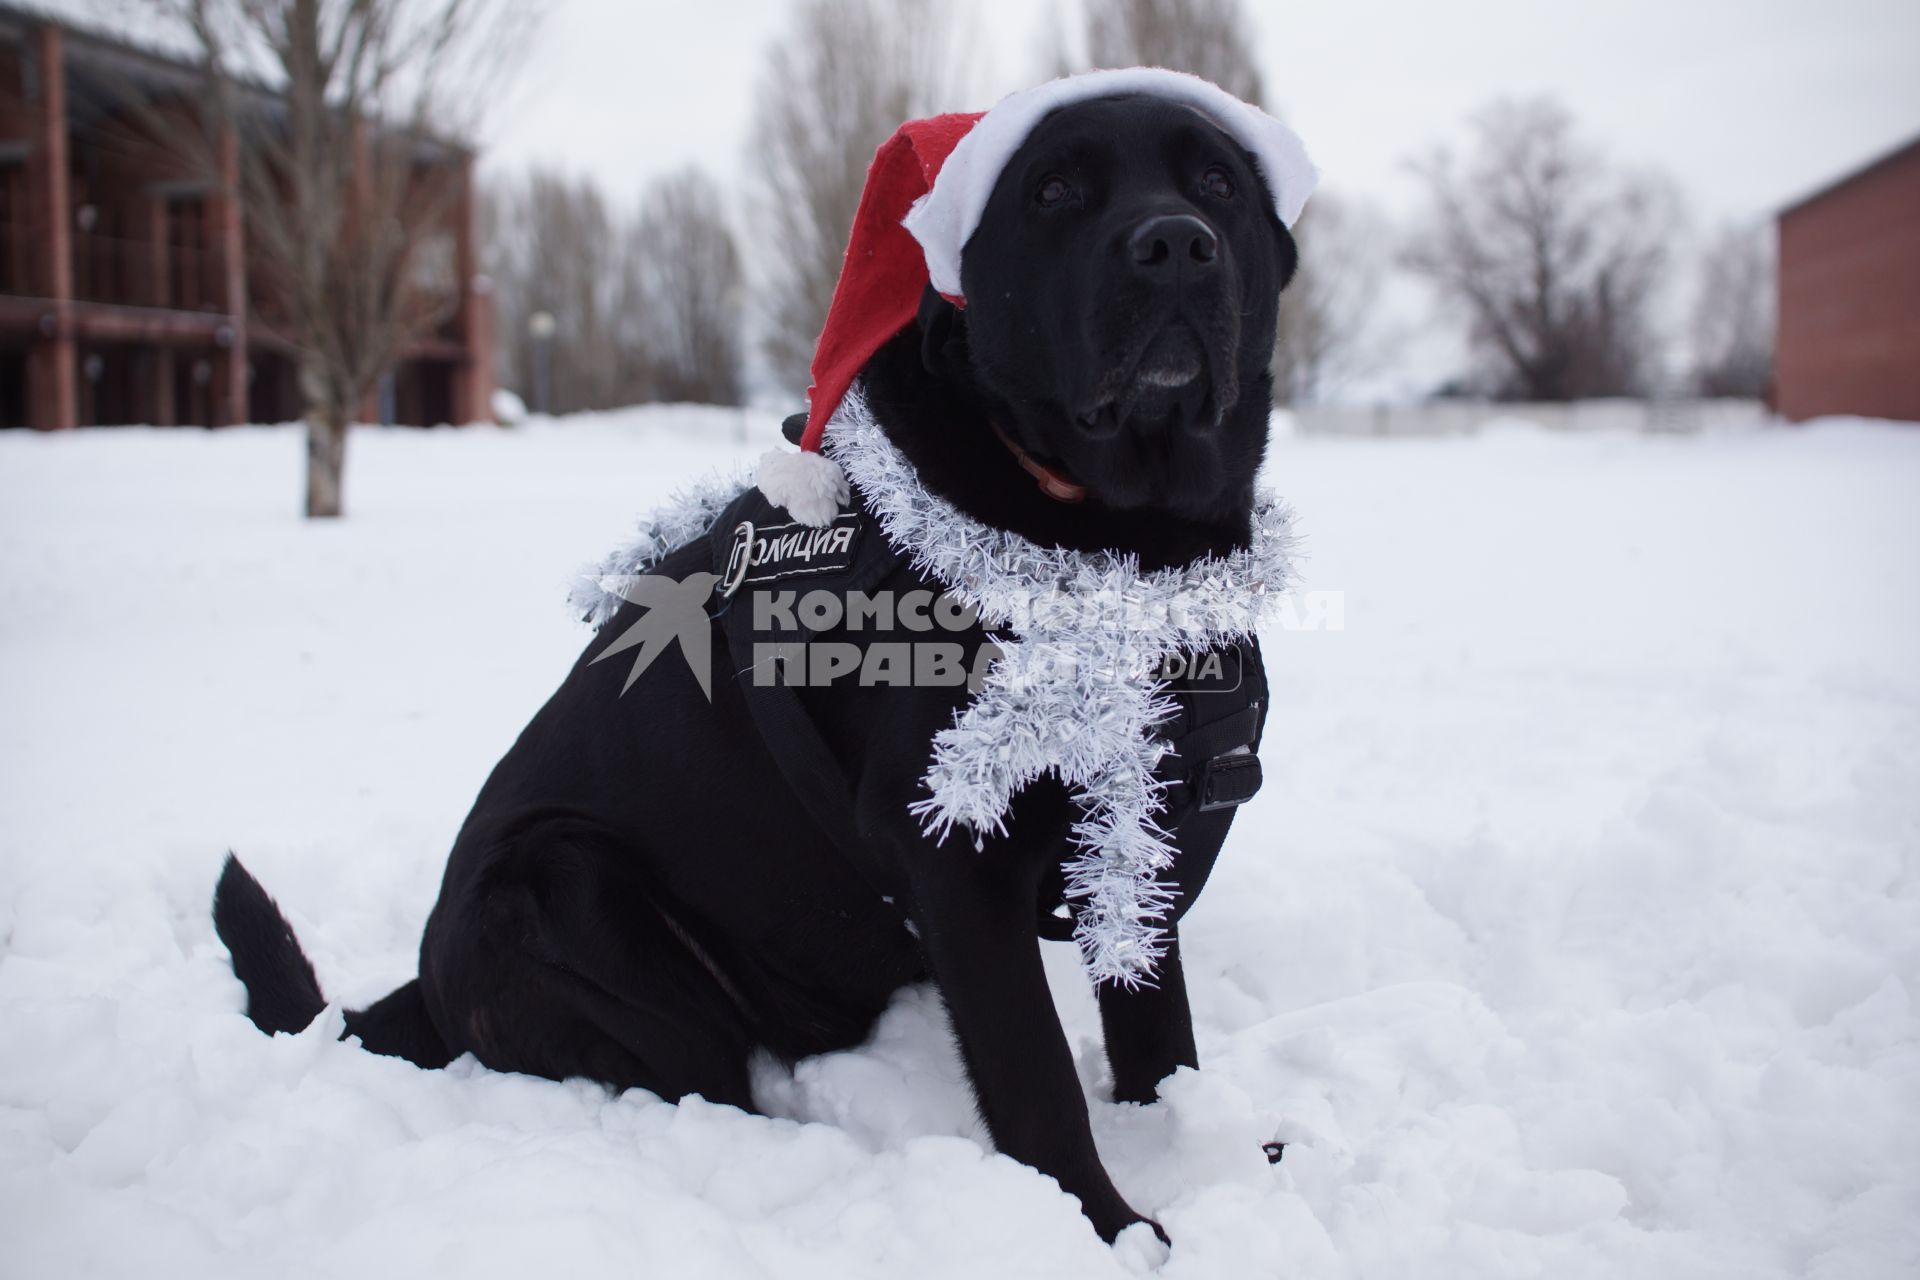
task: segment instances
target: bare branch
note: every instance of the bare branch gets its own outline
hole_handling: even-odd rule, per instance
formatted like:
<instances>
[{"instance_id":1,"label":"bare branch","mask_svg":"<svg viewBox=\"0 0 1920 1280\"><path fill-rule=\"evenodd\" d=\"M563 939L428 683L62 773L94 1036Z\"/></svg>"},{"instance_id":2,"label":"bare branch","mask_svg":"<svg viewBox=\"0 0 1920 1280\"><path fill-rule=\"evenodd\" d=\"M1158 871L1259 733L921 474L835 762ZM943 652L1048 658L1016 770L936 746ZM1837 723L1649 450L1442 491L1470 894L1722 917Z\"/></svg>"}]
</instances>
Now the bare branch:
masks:
<instances>
[{"instance_id":1,"label":"bare branch","mask_svg":"<svg viewBox=\"0 0 1920 1280\"><path fill-rule=\"evenodd\" d=\"M1775 333L1775 265L1771 229L1727 226L1714 235L1705 252L1692 317L1695 389L1706 395L1760 398L1768 393L1771 383Z\"/></svg>"},{"instance_id":2,"label":"bare branch","mask_svg":"<svg viewBox=\"0 0 1920 1280\"><path fill-rule=\"evenodd\" d=\"M1485 390L1500 396L1544 400L1645 393L1659 374L1653 322L1655 302L1678 217L1677 197L1663 180L1615 170L1581 141L1567 112L1551 102L1496 103L1473 120L1474 150L1464 170L1447 151L1436 151L1413 165L1428 194L1428 208L1401 254L1404 264L1465 313Z\"/></svg>"},{"instance_id":3,"label":"bare branch","mask_svg":"<svg viewBox=\"0 0 1920 1280\"><path fill-rule=\"evenodd\" d=\"M1092 66L1109 68L1150 65L1188 72L1208 79L1244 101L1261 102L1263 82L1254 56L1248 21L1240 0L1088 0L1085 14L1087 55Z\"/></svg>"},{"instance_id":4,"label":"bare branch","mask_svg":"<svg viewBox=\"0 0 1920 1280\"><path fill-rule=\"evenodd\" d=\"M741 257L719 188L698 170L685 170L653 182L635 218L614 217L593 184L541 173L491 190L484 206L484 240L496 283L502 366L508 384L547 391L546 410L560 413L658 400L739 403L743 395L745 293ZM553 318L553 334L540 339L529 331L529 318L542 311ZM536 376L543 358L545 378Z\"/></svg>"},{"instance_id":5,"label":"bare branch","mask_svg":"<svg viewBox=\"0 0 1920 1280\"><path fill-rule=\"evenodd\" d=\"M1292 231L1301 256L1297 273L1281 299L1273 364L1276 403L1290 404L1313 402L1341 381L1372 371L1381 359L1374 311L1383 276L1378 246L1384 237L1381 217L1367 205L1319 193Z\"/></svg>"},{"instance_id":6,"label":"bare branch","mask_svg":"<svg viewBox=\"0 0 1920 1280\"><path fill-rule=\"evenodd\" d=\"M905 120L959 104L952 101L970 64L970 36L953 6L933 0L807 0L797 9L790 32L771 47L757 93L752 143L764 257L766 312L765 354L776 378L796 390L807 385L807 369L838 275L869 161L877 147Z\"/></svg>"},{"instance_id":7,"label":"bare branch","mask_svg":"<svg viewBox=\"0 0 1920 1280\"><path fill-rule=\"evenodd\" d=\"M154 0L157 9L175 16L197 45L211 109L198 112L207 136L196 146L206 170L241 205L250 249L252 324L271 330L299 350L310 435L309 513L338 513L338 472L346 426L388 369L445 322L468 283L451 277L451 214L464 198L471 158L460 141L492 98L511 43L524 33L534 9L515 0Z\"/></svg>"}]
</instances>

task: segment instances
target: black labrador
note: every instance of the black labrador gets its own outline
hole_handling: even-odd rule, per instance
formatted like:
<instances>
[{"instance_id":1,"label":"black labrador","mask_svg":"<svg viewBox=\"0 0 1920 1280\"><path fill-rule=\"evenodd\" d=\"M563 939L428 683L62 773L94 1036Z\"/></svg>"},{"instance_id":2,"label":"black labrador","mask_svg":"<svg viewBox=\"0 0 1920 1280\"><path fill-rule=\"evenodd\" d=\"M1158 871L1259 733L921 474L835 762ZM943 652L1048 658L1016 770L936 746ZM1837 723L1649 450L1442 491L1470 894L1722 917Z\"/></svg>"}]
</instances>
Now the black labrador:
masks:
<instances>
[{"instance_id":1,"label":"black labrador","mask_svg":"<svg viewBox=\"0 0 1920 1280\"><path fill-rule=\"evenodd\" d=\"M683 663L655 662L622 698L623 663L592 663L622 627L606 626L487 780L457 838L422 942L418 978L345 1021L366 1048L433 1068L468 1052L490 1067L753 1107L748 1060L759 1049L789 1060L860 1044L899 987L931 979L941 990L982 1115L999 1149L1058 1180L1106 1240L1142 1219L1118 1194L1096 1153L1084 1099L1044 974L1035 929L1036 903L1056 902L1076 809L1063 785L1045 779L1018 796L1003 835L935 843L908 808L923 792L931 740L968 696L965 687L806 689L808 714L849 773L859 849L849 851L823 831L758 737L739 687L717 680L708 703ZM964 254L965 310L928 291L916 321L871 360L861 380L873 414L928 487L971 516L1042 544L1132 552L1150 570L1245 545L1267 429L1277 302L1298 261L1248 153L1196 112L1163 101L1121 96L1064 107L1043 121L1008 165ZM270 897L230 858L215 895L214 920L248 994L248 1016L268 1032L304 1028L325 1003L312 969ZM1153 986L1098 990L1116 1098L1147 1103L1166 1074L1198 1063L1175 931ZM1020 451L1086 488L1084 503L1056 502L1023 469ZM715 626L716 670L730 669Z\"/></svg>"}]
</instances>

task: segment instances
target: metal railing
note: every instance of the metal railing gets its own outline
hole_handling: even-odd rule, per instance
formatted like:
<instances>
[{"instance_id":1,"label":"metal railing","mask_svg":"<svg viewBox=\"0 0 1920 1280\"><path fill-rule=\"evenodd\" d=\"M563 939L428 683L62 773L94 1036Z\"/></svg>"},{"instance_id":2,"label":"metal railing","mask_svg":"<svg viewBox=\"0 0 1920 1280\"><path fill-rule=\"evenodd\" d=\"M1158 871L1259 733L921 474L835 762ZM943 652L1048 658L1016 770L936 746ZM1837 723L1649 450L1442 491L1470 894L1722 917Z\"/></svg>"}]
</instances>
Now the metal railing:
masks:
<instances>
[{"instance_id":1,"label":"metal railing","mask_svg":"<svg viewBox=\"0 0 1920 1280\"><path fill-rule=\"evenodd\" d=\"M226 253L217 248L109 236L75 229L69 236L72 300L220 314L226 310ZM42 232L0 222L0 293L42 297L51 293L47 259L51 238Z\"/></svg>"}]
</instances>

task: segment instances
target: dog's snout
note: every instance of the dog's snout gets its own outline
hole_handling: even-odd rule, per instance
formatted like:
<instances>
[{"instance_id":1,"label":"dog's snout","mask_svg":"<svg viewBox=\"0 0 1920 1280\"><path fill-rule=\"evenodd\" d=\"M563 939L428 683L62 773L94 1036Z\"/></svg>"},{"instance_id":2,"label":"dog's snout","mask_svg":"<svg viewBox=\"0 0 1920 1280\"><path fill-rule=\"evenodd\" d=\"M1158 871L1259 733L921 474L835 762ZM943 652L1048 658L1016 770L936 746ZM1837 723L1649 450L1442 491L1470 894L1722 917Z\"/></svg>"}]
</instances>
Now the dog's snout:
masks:
<instances>
[{"instance_id":1,"label":"dog's snout","mask_svg":"<svg viewBox=\"0 0 1920 1280\"><path fill-rule=\"evenodd\" d=\"M1134 265L1143 272L1155 274L1174 269L1185 263L1207 268L1216 261L1218 249L1217 237L1209 226L1191 213L1154 216L1138 224L1129 237L1129 248Z\"/></svg>"}]
</instances>

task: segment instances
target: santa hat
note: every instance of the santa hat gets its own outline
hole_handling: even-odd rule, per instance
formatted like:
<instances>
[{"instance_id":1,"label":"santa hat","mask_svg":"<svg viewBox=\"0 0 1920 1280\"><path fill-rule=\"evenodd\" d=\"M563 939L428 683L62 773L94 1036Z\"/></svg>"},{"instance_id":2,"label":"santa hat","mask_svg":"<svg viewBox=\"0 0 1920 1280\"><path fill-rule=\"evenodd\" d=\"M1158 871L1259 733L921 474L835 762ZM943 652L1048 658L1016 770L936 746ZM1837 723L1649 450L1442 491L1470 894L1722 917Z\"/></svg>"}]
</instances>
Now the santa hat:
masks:
<instances>
[{"instance_id":1,"label":"santa hat","mask_svg":"<svg viewBox=\"0 0 1920 1280\"><path fill-rule=\"evenodd\" d=\"M1185 105L1199 112L1251 153L1282 225L1293 226L1318 178L1299 137L1278 120L1200 77L1159 68L1130 68L1073 75L1012 94L984 113L942 115L903 124L877 151L869 169L842 268L811 367L808 412L798 454L776 450L761 459L757 487L802 523L829 524L850 494L839 467L820 452L827 424L870 357L914 319L926 284L962 307L961 258L1003 169L1038 124L1057 108L1090 99L1127 95L1147 96Z\"/></svg>"}]
</instances>

